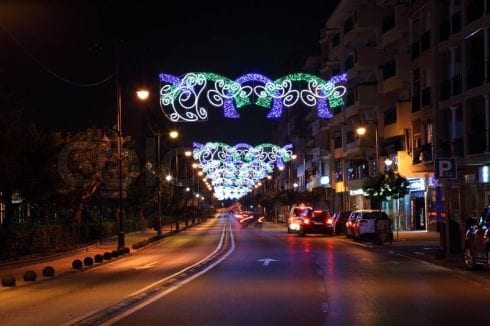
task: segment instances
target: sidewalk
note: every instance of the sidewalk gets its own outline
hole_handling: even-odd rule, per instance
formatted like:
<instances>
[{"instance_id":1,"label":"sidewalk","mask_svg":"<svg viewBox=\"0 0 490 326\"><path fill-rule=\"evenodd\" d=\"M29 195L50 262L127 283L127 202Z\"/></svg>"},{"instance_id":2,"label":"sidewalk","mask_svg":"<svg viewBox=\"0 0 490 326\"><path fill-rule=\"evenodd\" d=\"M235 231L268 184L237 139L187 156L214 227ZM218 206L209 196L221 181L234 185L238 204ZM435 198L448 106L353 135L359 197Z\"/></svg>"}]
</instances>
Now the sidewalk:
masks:
<instances>
[{"instance_id":1,"label":"sidewalk","mask_svg":"<svg viewBox=\"0 0 490 326\"><path fill-rule=\"evenodd\" d=\"M24 273L29 270L35 271L37 277L36 282L52 278L43 276L43 269L47 266L52 266L55 270L55 276L76 272L77 270L72 267L72 262L76 259L83 261L85 257L93 257L98 254L102 255L106 252L111 252L117 249L118 241L118 237L116 236L104 240L100 243L90 245L74 250L58 254L43 256L31 257L15 261L11 261L7 263L0 263L0 279L8 275L15 277L16 281L16 286L21 286L32 283L24 281ZM134 251L133 244L149 239L157 234L155 230L149 228L145 230L125 234L125 246ZM172 233L169 225L162 226L162 235L167 236ZM108 261L105 260L101 263L94 263L94 266L103 264ZM124 256L120 256L112 259L124 259ZM83 268L87 268L85 265Z\"/></svg>"},{"instance_id":2,"label":"sidewalk","mask_svg":"<svg viewBox=\"0 0 490 326\"><path fill-rule=\"evenodd\" d=\"M385 242L382 247L386 248L394 252L422 260L442 266L454 269L462 270L466 270L462 253L458 254L451 254L446 258L439 258L437 253L441 250L440 241L440 236L439 232L431 231L399 231L398 234L395 230L393 236L394 237L393 242Z\"/></svg>"}]
</instances>

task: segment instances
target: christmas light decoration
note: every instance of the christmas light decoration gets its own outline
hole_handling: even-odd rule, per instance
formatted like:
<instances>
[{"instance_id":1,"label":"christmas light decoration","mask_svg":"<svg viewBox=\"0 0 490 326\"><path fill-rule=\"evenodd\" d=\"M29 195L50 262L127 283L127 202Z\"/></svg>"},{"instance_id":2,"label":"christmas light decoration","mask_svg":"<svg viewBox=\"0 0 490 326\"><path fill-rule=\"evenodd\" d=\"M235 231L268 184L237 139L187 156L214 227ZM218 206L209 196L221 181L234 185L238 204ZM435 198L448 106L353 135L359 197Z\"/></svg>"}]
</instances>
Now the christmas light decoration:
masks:
<instances>
[{"instance_id":1,"label":"christmas light decoration","mask_svg":"<svg viewBox=\"0 0 490 326\"><path fill-rule=\"evenodd\" d=\"M240 143L233 146L218 142L212 142L204 144L193 143L193 158L199 161L200 167L210 181L215 193L215 197L219 199L236 199L241 197L253 189L255 185L274 171L274 168L280 168L284 166L284 162L291 160L292 150L292 145L287 145L283 147L268 143L259 145L254 147L248 144Z\"/></svg>"},{"instance_id":2,"label":"christmas light decoration","mask_svg":"<svg viewBox=\"0 0 490 326\"><path fill-rule=\"evenodd\" d=\"M282 114L284 107L292 107L300 101L305 106L317 108L317 114L319 118L332 118L330 108L341 106L343 102L342 97L346 91L345 86L338 84L347 80L347 74L335 76L327 81L313 75L305 73L297 73L288 75L272 81L272 80L260 74L252 73L241 76L234 81L219 74L203 72L205 73L188 73L181 78L167 74L160 74L160 102L162 111L168 119L174 122L187 122L207 120L208 112L203 105L204 100L216 107L223 107L225 118L238 118L239 114L236 110L252 103L270 109L267 115L268 118L279 118Z\"/></svg>"}]
</instances>

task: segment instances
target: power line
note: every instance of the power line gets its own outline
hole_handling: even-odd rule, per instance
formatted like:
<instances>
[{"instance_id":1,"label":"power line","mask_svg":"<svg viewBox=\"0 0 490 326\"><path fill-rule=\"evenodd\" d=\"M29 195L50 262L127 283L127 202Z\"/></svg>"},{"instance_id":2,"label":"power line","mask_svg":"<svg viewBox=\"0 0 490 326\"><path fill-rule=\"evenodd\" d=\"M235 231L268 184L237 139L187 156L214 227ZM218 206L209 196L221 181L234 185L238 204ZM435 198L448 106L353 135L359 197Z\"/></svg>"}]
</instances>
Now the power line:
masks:
<instances>
[{"instance_id":1,"label":"power line","mask_svg":"<svg viewBox=\"0 0 490 326\"><path fill-rule=\"evenodd\" d=\"M77 86L84 87L93 87L98 86L106 82L110 79L115 75L115 71L110 74L104 78L96 82L90 83L82 83L70 80L62 76L55 72L44 64L38 59L22 45L20 41L10 32L4 24L0 20L0 25L7 34L24 53L27 56L41 67L47 72L58 79L66 83Z\"/></svg>"}]
</instances>

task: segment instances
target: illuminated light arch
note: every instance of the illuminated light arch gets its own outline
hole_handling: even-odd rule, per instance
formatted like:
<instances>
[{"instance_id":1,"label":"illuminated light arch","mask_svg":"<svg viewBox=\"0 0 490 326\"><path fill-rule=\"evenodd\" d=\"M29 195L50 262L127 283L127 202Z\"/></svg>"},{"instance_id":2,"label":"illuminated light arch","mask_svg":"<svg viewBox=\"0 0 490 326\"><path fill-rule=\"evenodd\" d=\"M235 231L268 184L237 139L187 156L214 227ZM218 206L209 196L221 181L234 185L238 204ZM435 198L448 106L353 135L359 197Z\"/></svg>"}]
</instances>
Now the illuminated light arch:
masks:
<instances>
[{"instance_id":1,"label":"illuminated light arch","mask_svg":"<svg viewBox=\"0 0 490 326\"><path fill-rule=\"evenodd\" d=\"M287 145L283 147L268 143L259 145L254 147L248 144L240 143L233 146L219 142L210 142L205 144L193 143L193 158L199 161L200 166L208 179L209 179L217 198L236 199L241 197L253 189L254 185L268 175L273 172L274 168L283 166L284 162L291 160L292 150L292 145Z\"/></svg>"},{"instance_id":2,"label":"illuminated light arch","mask_svg":"<svg viewBox=\"0 0 490 326\"><path fill-rule=\"evenodd\" d=\"M317 114L319 118L331 118L332 114L329 109L343 104L342 96L347 92L345 86L338 84L347 80L346 74L336 76L327 81L313 75L305 73L296 73L285 76L273 81L260 74L252 73L241 76L234 81L221 75L213 73L203 72L199 73L188 73L181 78L168 74L160 74L160 104L162 111L168 119L174 122L181 122L206 121L208 116L208 111L201 103L205 98L210 105L217 107L223 107L225 118L238 118L239 114L236 109L252 103L250 96L255 95L254 105L270 108L267 118L279 118L282 114L284 107L290 107L301 101L305 106L317 108ZM307 86L303 90L299 88L305 81Z\"/></svg>"}]
</instances>

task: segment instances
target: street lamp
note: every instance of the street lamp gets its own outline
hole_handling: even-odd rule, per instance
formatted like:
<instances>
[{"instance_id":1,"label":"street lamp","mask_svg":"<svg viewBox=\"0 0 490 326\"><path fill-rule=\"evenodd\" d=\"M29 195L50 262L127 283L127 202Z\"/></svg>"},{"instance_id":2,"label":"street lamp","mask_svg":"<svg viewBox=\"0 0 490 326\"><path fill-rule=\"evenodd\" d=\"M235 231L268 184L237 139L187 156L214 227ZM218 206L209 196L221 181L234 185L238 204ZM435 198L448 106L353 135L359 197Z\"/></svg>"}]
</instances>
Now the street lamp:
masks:
<instances>
[{"instance_id":1,"label":"street lamp","mask_svg":"<svg viewBox=\"0 0 490 326\"><path fill-rule=\"evenodd\" d=\"M376 165L376 169L379 173L379 146L378 131L378 127L376 122L375 125L375 151ZM362 125L361 125L356 128L356 133L360 136L362 136L366 134L367 130L366 126Z\"/></svg>"}]
</instances>

